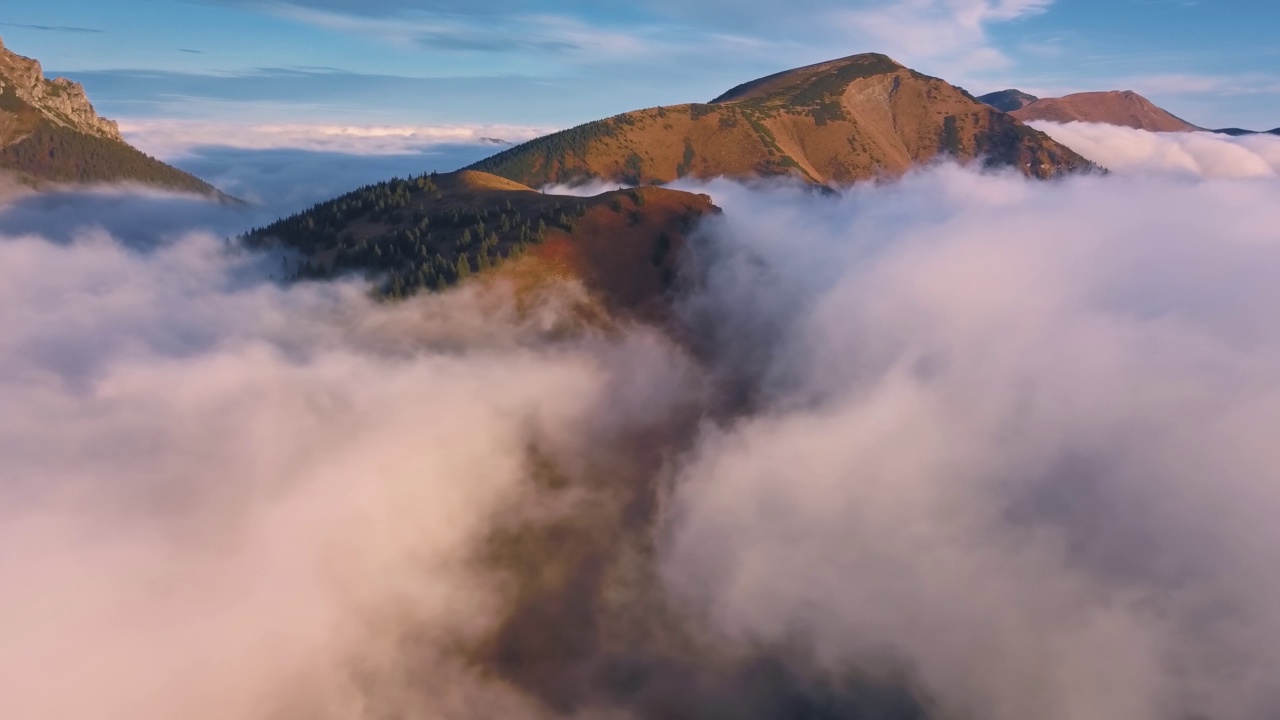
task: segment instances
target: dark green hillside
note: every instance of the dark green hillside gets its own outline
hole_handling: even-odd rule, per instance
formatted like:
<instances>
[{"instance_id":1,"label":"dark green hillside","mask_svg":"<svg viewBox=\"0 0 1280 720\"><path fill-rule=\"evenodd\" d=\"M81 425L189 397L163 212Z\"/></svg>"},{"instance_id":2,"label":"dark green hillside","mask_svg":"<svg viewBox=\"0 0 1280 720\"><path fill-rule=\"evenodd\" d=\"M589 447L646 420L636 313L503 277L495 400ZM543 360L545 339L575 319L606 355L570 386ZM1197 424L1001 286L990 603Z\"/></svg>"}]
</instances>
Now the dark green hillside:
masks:
<instances>
[{"instance_id":1,"label":"dark green hillside","mask_svg":"<svg viewBox=\"0 0 1280 720\"><path fill-rule=\"evenodd\" d=\"M570 184L584 182L598 177L584 166L592 143L617 136L620 127L631 124L630 118L626 115L592 122L531 140L473 164L466 169L508 177L533 177L546 176L551 168L561 168L564 173L560 178Z\"/></svg>"},{"instance_id":2,"label":"dark green hillside","mask_svg":"<svg viewBox=\"0 0 1280 720\"><path fill-rule=\"evenodd\" d=\"M551 228L571 230L575 220L585 212L586 205L576 199L556 199L516 186L481 187L460 182L451 177L431 174L409 179L397 179L366 186L246 234L250 246L276 241L304 256L292 271L294 278L325 278L355 271L383 277L380 287L382 295L393 298L449 286L476 272L489 269L541 242Z\"/></svg>"},{"instance_id":3,"label":"dark green hillside","mask_svg":"<svg viewBox=\"0 0 1280 720\"><path fill-rule=\"evenodd\" d=\"M444 175L430 174L366 186L246 234L242 240L252 248L282 247L297 253L284 268L291 279L322 279L355 272L376 282L376 293L388 300L449 287L473 275L495 269L520 256L525 277L578 279L617 307L638 308L662 293L675 270L675 249L697 218L716 211L707 197L654 188L610 192L590 198L544 194L496 176L469 170Z\"/></svg>"},{"instance_id":4,"label":"dark green hillside","mask_svg":"<svg viewBox=\"0 0 1280 720\"><path fill-rule=\"evenodd\" d=\"M41 120L29 136L0 150L0 168L9 169L38 180L66 183L100 183L129 181L175 190L211 195L219 193L214 187L192 175L165 164L124 143L88 135Z\"/></svg>"}]
</instances>

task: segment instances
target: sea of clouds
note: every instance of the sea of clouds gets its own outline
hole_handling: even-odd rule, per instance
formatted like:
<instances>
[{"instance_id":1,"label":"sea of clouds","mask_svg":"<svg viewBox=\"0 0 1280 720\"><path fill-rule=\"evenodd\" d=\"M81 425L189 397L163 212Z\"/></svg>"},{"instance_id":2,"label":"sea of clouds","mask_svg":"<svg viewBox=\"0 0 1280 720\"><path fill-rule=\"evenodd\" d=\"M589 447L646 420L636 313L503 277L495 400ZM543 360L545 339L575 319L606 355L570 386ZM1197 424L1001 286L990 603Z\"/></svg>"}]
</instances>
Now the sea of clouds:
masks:
<instances>
[{"instance_id":1,"label":"sea of clouds","mask_svg":"<svg viewBox=\"0 0 1280 720\"><path fill-rule=\"evenodd\" d=\"M1280 504L1280 324L1280 183L1274 171L1280 139L1134 135L1112 128L1063 126L1112 175L1040 182L943 166L829 197L790 187L701 184L727 212L704 226L688 251L690 285L677 304L681 333L622 321L583 321L581 290L569 286L518 299L500 287L472 286L391 305L370 301L359 281L278 285L276 259L244 253L226 241L245 209L121 191L21 199L0 210L0 644L0 692L8 717L231 720L432 718L905 718L1243 720L1280 711L1280 565L1274 562ZM496 547L524 561L514 574Z\"/></svg>"}]
</instances>

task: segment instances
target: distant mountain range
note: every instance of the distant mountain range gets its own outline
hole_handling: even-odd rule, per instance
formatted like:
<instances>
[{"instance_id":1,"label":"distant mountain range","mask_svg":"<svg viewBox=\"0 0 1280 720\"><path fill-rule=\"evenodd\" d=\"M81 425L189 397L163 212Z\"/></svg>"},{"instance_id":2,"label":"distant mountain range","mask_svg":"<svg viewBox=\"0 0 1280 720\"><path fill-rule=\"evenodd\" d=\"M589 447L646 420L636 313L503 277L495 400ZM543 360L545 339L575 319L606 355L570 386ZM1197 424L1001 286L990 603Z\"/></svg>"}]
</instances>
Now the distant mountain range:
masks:
<instances>
[{"instance_id":1,"label":"distant mountain range","mask_svg":"<svg viewBox=\"0 0 1280 720\"><path fill-rule=\"evenodd\" d=\"M469 167L532 186L600 180L633 184L666 183L685 178L791 176L815 184L842 184L867 179L897 176L918 165L949 156L965 164L980 159L989 167L1012 167L1028 176L1042 178L1095 169L1093 164L1048 136L982 103L958 87L906 68L882 54L862 54L780 73L739 85L707 104L687 104L634 111L529 141Z\"/></svg>"},{"instance_id":2,"label":"distant mountain range","mask_svg":"<svg viewBox=\"0 0 1280 720\"><path fill-rule=\"evenodd\" d=\"M1273 129L1268 131L1254 131L1237 128L1224 128L1215 130L1212 132L1238 137L1243 136L1267 134L1280 136L1280 128Z\"/></svg>"},{"instance_id":3,"label":"distant mountain range","mask_svg":"<svg viewBox=\"0 0 1280 720\"><path fill-rule=\"evenodd\" d=\"M605 306L645 314L660 313L666 291L672 286L682 239L699 218L719 212L706 196L652 187L682 178L737 178L790 177L819 186L895 176L921 164L944 158L1014 169L1036 179L1099 170L1094 164L1015 118L982 104L961 89L903 67L882 54L864 54L780 73L735 87L709 103L651 108L580 126L513 147L457 173L393 180L359 189L245 235L249 246L280 245L297 253L298 262L287 271L296 278L323 278L356 271L377 279L379 294L391 298L447 287L475 275L504 273L517 278L570 277L581 281ZM585 198L543 194L532 188L592 180L648 186Z\"/></svg>"},{"instance_id":4,"label":"distant mountain range","mask_svg":"<svg viewBox=\"0 0 1280 720\"><path fill-rule=\"evenodd\" d=\"M45 79L40 62L11 52L0 42L0 171L12 172L19 181L31 185L131 182L168 189L227 198L215 188L196 177L150 157L126 143L115 123L98 116L79 84L63 78Z\"/></svg>"},{"instance_id":5,"label":"distant mountain range","mask_svg":"<svg viewBox=\"0 0 1280 720\"><path fill-rule=\"evenodd\" d=\"M296 261L286 269L292 278L325 278L348 272L361 272L376 280L379 294L393 298L452 285L477 274L505 274L525 282L557 276L579 279L606 307L644 314L661 313L685 235L700 218L719 212L706 196L654 187L609 192L588 198L544 194L533 188L590 181L652 186L683 179L784 177L819 186L896 177L920 165L944 159L1012 170L1036 179L1101 170L1094 163L1025 123L1036 120L1100 122L1158 131L1199 130L1133 92L1085 93L1044 100L1013 89L976 98L960 88L902 66L885 55L868 53L786 71L738 85L711 101L638 110L555 133L504 150L457 173L391 180L359 189L244 235L249 246L288 248ZM125 143L115 123L98 116L78 84L64 79L46 80L39 63L0 46L0 166L29 184L131 182L227 198L205 182L144 154Z\"/></svg>"}]
</instances>

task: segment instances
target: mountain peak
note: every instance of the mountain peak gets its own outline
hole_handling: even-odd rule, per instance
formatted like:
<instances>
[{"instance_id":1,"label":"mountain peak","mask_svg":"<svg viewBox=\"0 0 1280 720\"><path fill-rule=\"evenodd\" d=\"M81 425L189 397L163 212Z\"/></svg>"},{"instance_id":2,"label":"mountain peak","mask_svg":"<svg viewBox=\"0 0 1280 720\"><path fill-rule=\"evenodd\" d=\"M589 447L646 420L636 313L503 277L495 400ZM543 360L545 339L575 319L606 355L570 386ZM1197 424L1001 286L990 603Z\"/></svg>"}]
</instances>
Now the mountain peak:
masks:
<instances>
[{"instance_id":1,"label":"mountain peak","mask_svg":"<svg viewBox=\"0 0 1280 720\"><path fill-rule=\"evenodd\" d=\"M839 94L854 80L899 72L908 69L888 56L880 53L862 53L780 72L739 85L712 100L712 104L746 103L753 102L786 101L810 96L819 97L825 94Z\"/></svg>"},{"instance_id":2,"label":"mountain peak","mask_svg":"<svg viewBox=\"0 0 1280 720\"><path fill-rule=\"evenodd\" d=\"M1133 90L1076 93L1059 98L1040 99L1010 113L1023 121L1084 122L1109 124L1156 132L1188 132L1202 129L1159 107Z\"/></svg>"},{"instance_id":3,"label":"mountain peak","mask_svg":"<svg viewBox=\"0 0 1280 720\"><path fill-rule=\"evenodd\" d=\"M1016 89L1008 89L1001 91L995 92L980 96L978 100L988 105L1004 112L1014 112L1040 99L1035 96Z\"/></svg>"},{"instance_id":4,"label":"mountain peak","mask_svg":"<svg viewBox=\"0 0 1280 720\"><path fill-rule=\"evenodd\" d=\"M545 136L502 152L470 167L533 186L601 180L631 184L664 184L682 178L729 178L790 177L813 184L842 184L903 174L918 165L947 157L962 163L980 162L988 166L1011 166L1032 177L1046 177L1094 168L1087 160L1015 119L981 103L960 88L905 67L883 54L867 53L802 67L741 84L711 102L638 110Z\"/></svg>"}]
</instances>

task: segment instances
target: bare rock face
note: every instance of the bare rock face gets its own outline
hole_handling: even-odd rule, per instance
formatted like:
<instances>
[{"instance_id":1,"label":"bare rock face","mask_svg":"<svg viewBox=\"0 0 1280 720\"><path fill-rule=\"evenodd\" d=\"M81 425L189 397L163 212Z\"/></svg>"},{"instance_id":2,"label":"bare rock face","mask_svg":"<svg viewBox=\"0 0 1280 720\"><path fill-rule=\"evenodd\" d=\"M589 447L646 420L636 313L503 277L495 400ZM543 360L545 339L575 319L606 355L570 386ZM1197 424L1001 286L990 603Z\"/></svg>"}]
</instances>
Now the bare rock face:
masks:
<instances>
[{"instance_id":1,"label":"bare rock face","mask_svg":"<svg viewBox=\"0 0 1280 720\"><path fill-rule=\"evenodd\" d=\"M89 101L81 85L65 78L45 79L40 62L11 52L0 42L0 95L12 94L19 101L38 111L53 123L85 134L120 141L124 140L115 121L99 117Z\"/></svg>"}]
</instances>

